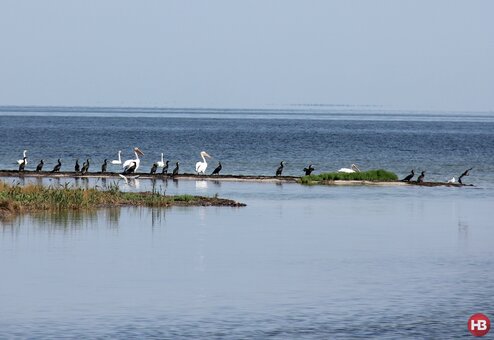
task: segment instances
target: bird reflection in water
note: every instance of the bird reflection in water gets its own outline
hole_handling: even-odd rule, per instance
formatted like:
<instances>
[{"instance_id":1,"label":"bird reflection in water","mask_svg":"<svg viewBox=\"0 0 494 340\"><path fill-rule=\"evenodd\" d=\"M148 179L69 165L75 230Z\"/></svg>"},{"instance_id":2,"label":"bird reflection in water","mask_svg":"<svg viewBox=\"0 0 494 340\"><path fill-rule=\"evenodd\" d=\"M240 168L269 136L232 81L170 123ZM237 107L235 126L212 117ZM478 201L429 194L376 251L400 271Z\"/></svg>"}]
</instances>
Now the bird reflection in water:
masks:
<instances>
[{"instance_id":1,"label":"bird reflection in water","mask_svg":"<svg viewBox=\"0 0 494 340\"><path fill-rule=\"evenodd\" d=\"M195 184L196 190L201 191L207 191L208 187L208 185L207 181L203 180L199 181L196 181Z\"/></svg>"},{"instance_id":2,"label":"bird reflection in water","mask_svg":"<svg viewBox=\"0 0 494 340\"><path fill-rule=\"evenodd\" d=\"M158 226L162 225L166 220L166 209L159 207L155 208L149 208L151 211L151 221L152 229L154 232L155 227Z\"/></svg>"}]
</instances>

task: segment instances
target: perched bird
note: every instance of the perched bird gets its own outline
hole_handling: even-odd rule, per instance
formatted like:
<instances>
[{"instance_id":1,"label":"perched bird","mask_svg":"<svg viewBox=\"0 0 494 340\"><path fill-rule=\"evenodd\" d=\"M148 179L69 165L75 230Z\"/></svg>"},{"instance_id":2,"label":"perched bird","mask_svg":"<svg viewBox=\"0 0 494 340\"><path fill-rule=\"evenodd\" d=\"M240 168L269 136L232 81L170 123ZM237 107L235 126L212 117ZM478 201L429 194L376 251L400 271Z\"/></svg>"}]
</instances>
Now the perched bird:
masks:
<instances>
[{"instance_id":1,"label":"perched bird","mask_svg":"<svg viewBox=\"0 0 494 340\"><path fill-rule=\"evenodd\" d=\"M125 175L129 174L134 173L137 167L137 163L136 161L132 161L126 168L124 168L123 174Z\"/></svg>"},{"instance_id":2,"label":"perched bird","mask_svg":"<svg viewBox=\"0 0 494 340\"><path fill-rule=\"evenodd\" d=\"M455 177L452 177L451 179L446 182L448 183L455 183L456 181Z\"/></svg>"},{"instance_id":3,"label":"perched bird","mask_svg":"<svg viewBox=\"0 0 494 340\"><path fill-rule=\"evenodd\" d=\"M360 172L360 170L356 164L352 164L351 167L352 168L341 168L336 172L345 173L351 173Z\"/></svg>"},{"instance_id":4,"label":"perched bird","mask_svg":"<svg viewBox=\"0 0 494 340\"><path fill-rule=\"evenodd\" d=\"M303 172L304 170L306 176L307 176L311 175L312 171L316 170L315 169L312 165L311 163L309 166L303 169Z\"/></svg>"},{"instance_id":5,"label":"perched bird","mask_svg":"<svg viewBox=\"0 0 494 340\"><path fill-rule=\"evenodd\" d=\"M462 182L462 177L467 176L469 176L469 170L470 172L473 168L474 167L470 168L466 170L459 176L458 181L460 184L464 184Z\"/></svg>"},{"instance_id":6,"label":"perched bird","mask_svg":"<svg viewBox=\"0 0 494 340\"><path fill-rule=\"evenodd\" d=\"M23 172L25 168L25 166L27 162L27 157L23 157L23 161L19 164L19 168L18 170L19 172Z\"/></svg>"},{"instance_id":7,"label":"perched bird","mask_svg":"<svg viewBox=\"0 0 494 340\"><path fill-rule=\"evenodd\" d=\"M44 161L42 160L40 160L40 161L36 168L36 172L38 172L42 171L43 165L44 165Z\"/></svg>"},{"instance_id":8,"label":"perched bird","mask_svg":"<svg viewBox=\"0 0 494 340\"><path fill-rule=\"evenodd\" d=\"M87 173L89 169L90 165L89 159L87 159L87 161L83 163L83 165L81 169L81 175L83 175Z\"/></svg>"},{"instance_id":9,"label":"perched bird","mask_svg":"<svg viewBox=\"0 0 494 340\"><path fill-rule=\"evenodd\" d=\"M79 160L77 158L76 160L75 166L74 168L75 172L79 172L80 170Z\"/></svg>"},{"instance_id":10,"label":"perched bird","mask_svg":"<svg viewBox=\"0 0 494 340\"><path fill-rule=\"evenodd\" d=\"M158 164L157 163L153 163L152 168L151 166L150 174L156 174L156 171L158 167Z\"/></svg>"},{"instance_id":11,"label":"perched bird","mask_svg":"<svg viewBox=\"0 0 494 340\"><path fill-rule=\"evenodd\" d=\"M136 158L127 160L122 164L124 174L133 173L139 168L140 162L139 155L143 156L144 155L142 151L137 147L134 147L133 151L134 151ZM128 169L132 166L133 170Z\"/></svg>"},{"instance_id":12,"label":"perched bird","mask_svg":"<svg viewBox=\"0 0 494 340\"><path fill-rule=\"evenodd\" d=\"M119 149L118 154L118 160L112 160L111 163L115 165L117 165L122 164L121 157L121 152Z\"/></svg>"},{"instance_id":13,"label":"perched bird","mask_svg":"<svg viewBox=\"0 0 494 340\"><path fill-rule=\"evenodd\" d=\"M219 175L220 171L222 170L222 166L221 162L218 162L218 166L215 168L211 174L212 175Z\"/></svg>"},{"instance_id":14,"label":"perched bird","mask_svg":"<svg viewBox=\"0 0 494 340\"><path fill-rule=\"evenodd\" d=\"M169 161L168 159L165 163L165 164L162 170L162 174L167 174L169 166Z\"/></svg>"},{"instance_id":15,"label":"perched bird","mask_svg":"<svg viewBox=\"0 0 494 340\"><path fill-rule=\"evenodd\" d=\"M51 172L53 173L55 172L59 172L62 164L61 165L61 161L62 160L58 159L58 163L55 166Z\"/></svg>"},{"instance_id":16,"label":"perched bird","mask_svg":"<svg viewBox=\"0 0 494 340\"><path fill-rule=\"evenodd\" d=\"M179 162L176 162L176 165L174 169L173 168L172 176L174 176L178 175L179 169Z\"/></svg>"},{"instance_id":17,"label":"perched bird","mask_svg":"<svg viewBox=\"0 0 494 340\"><path fill-rule=\"evenodd\" d=\"M27 150L23 150L23 158L18 160L17 159L17 164L19 164L19 165L24 162L25 162L26 165L27 163Z\"/></svg>"},{"instance_id":18,"label":"perched bird","mask_svg":"<svg viewBox=\"0 0 494 340\"><path fill-rule=\"evenodd\" d=\"M401 181L408 182L414 177L414 171L412 168L411 173L401 180Z\"/></svg>"},{"instance_id":19,"label":"perched bird","mask_svg":"<svg viewBox=\"0 0 494 340\"><path fill-rule=\"evenodd\" d=\"M201 155L203 161L201 163L200 161L196 163L195 169L198 175L199 174L204 174L207 168L207 163L205 157L211 158L211 157L207 152L203 151L200 153L200 157Z\"/></svg>"},{"instance_id":20,"label":"perched bird","mask_svg":"<svg viewBox=\"0 0 494 340\"><path fill-rule=\"evenodd\" d=\"M280 164L281 165L277 168L275 176L281 176L284 166L284 161L281 161Z\"/></svg>"},{"instance_id":21,"label":"perched bird","mask_svg":"<svg viewBox=\"0 0 494 340\"><path fill-rule=\"evenodd\" d=\"M103 164L102 165L101 171L102 173L106 173L107 169L108 160L106 159L105 159Z\"/></svg>"},{"instance_id":22,"label":"perched bird","mask_svg":"<svg viewBox=\"0 0 494 340\"><path fill-rule=\"evenodd\" d=\"M416 182L419 183L423 183L425 175L425 171L426 170L422 171L420 176L418 177Z\"/></svg>"}]
</instances>

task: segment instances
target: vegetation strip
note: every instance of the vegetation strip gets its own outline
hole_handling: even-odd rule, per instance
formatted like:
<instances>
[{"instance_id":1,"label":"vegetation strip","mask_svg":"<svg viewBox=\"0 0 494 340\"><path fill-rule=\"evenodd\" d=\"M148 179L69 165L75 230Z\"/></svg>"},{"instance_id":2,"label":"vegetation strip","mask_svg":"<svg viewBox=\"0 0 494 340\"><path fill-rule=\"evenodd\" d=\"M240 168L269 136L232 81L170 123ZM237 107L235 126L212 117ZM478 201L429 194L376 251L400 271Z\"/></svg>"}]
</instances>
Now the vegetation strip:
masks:
<instances>
[{"instance_id":1,"label":"vegetation strip","mask_svg":"<svg viewBox=\"0 0 494 340\"><path fill-rule=\"evenodd\" d=\"M117 185L113 185L107 190L72 188L68 185L59 187L47 187L40 185L13 185L0 182L0 218L25 211L53 210L68 209L85 209L106 207L123 206L167 207L176 206L223 206L240 207L246 205L232 200L215 197L208 197L188 195L181 195L169 196L156 192L143 192L137 193L120 191Z\"/></svg>"},{"instance_id":2,"label":"vegetation strip","mask_svg":"<svg viewBox=\"0 0 494 340\"><path fill-rule=\"evenodd\" d=\"M301 184L316 184L333 181L360 181L383 182L388 182L397 181L398 179L397 174L381 169L376 170L371 170L362 172L346 173L330 172L332 173L324 173L317 175L313 175L305 176L301 178Z\"/></svg>"}]
</instances>

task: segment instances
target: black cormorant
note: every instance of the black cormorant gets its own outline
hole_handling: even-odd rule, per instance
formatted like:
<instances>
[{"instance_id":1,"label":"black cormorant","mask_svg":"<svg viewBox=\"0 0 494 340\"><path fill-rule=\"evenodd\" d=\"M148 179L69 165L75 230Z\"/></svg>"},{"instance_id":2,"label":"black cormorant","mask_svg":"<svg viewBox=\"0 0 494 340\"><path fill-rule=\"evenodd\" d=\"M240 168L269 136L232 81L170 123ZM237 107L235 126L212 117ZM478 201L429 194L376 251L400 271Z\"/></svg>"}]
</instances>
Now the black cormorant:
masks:
<instances>
[{"instance_id":1,"label":"black cormorant","mask_svg":"<svg viewBox=\"0 0 494 340\"><path fill-rule=\"evenodd\" d=\"M42 171L43 165L44 165L44 161L42 160L40 160L40 161L36 168L36 172L38 172Z\"/></svg>"},{"instance_id":2,"label":"black cormorant","mask_svg":"<svg viewBox=\"0 0 494 340\"><path fill-rule=\"evenodd\" d=\"M20 162L19 167L18 171L20 172L23 172L25 168L27 157L23 157L23 159L21 163Z\"/></svg>"},{"instance_id":3,"label":"black cormorant","mask_svg":"<svg viewBox=\"0 0 494 340\"><path fill-rule=\"evenodd\" d=\"M107 169L108 160L106 159L105 159L103 164L102 165L101 171L102 173L106 173Z\"/></svg>"},{"instance_id":4,"label":"black cormorant","mask_svg":"<svg viewBox=\"0 0 494 340\"><path fill-rule=\"evenodd\" d=\"M416 182L419 183L423 183L425 175L425 171L426 170L422 171L420 176L418 177Z\"/></svg>"},{"instance_id":5,"label":"black cormorant","mask_svg":"<svg viewBox=\"0 0 494 340\"><path fill-rule=\"evenodd\" d=\"M281 161L280 164L281 165L277 168L275 176L281 176L284 166L284 161Z\"/></svg>"},{"instance_id":6,"label":"black cormorant","mask_svg":"<svg viewBox=\"0 0 494 340\"><path fill-rule=\"evenodd\" d=\"M221 162L218 162L218 165L211 174L212 175L219 175L220 171L222 170L222 166Z\"/></svg>"},{"instance_id":7,"label":"black cormorant","mask_svg":"<svg viewBox=\"0 0 494 340\"><path fill-rule=\"evenodd\" d=\"M406 176L406 177L402 179L402 181L407 182L409 182L414 176L414 170L412 169L410 174Z\"/></svg>"},{"instance_id":8,"label":"black cormorant","mask_svg":"<svg viewBox=\"0 0 494 340\"><path fill-rule=\"evenodd\" d=\"M162 174L167 174L169 165L169 161L168 159L165 163L165 164L162 170Z\"/></svg>"},{"instance_id":9,"label":"black cormorant","mask_svg":"<svg viewBox=\"0 0 494 340\"><path fill-rule=\"evenodd\" d=\"M178 175L179 169L179 162L176 162L176 165L174 169L173 168L172 176L174 176Z\"/></svg>"},{"instance_id":10,"label":"black cormorant","mask_svg":"<svg viewBox=\"0 0 494 340\"><path fill-rule=\"evenodd\" d=\"M316 170L315 169L311 163L309 166L303 169L303 172L304 170L306 176L307 176L311 175L312 171Z\"/></svg>"},{"instance_id":11,"label":"black cormorant","mask_svg":"<svg viewBox=\"0 0 494 340\"><path fill-rule=\"evenodd\" d=\"M83 165L81 169L81 174L83 175L87 173L89 169L90 163L89 164L89 159L87 159L87 161L83 163Z\"/></svg>"},{"instance_id":12,"label":"black cormorant","mask_svg":"<svg viewBox=\"0 0 494 340\"><path fill-rule=\"evenodd\" d=\"M62 160L58 159L58 163L55 166L51 172L53 173L54 172L59 172L61 167L61 161Z\"/></svg>"},{"instance_id":13,"label":"black cormorant","mask_svg":"<svg viewBox=\"0 0 494 340\"><path fill-rule=\"evenodd\" d=\"M124 175L126 174L130 174L135 172L137 166L137 162L135 161L131 162L130 165L126 168L125 168L123 173Z\"/></svg>"},{"instance_id":14,"label":"black cormorant","mask_svg":"<svg viewBox=\"0 0 494 340\"><path fill-rule=\"evenodd\" d=\"M470 172L473 168L474 167L470 168L464 171L459 177L458 182L461 184L463 184L461 179L463 178L461 177L468 176L469 176L469 170Z\"/></svg>"}]
</instances>

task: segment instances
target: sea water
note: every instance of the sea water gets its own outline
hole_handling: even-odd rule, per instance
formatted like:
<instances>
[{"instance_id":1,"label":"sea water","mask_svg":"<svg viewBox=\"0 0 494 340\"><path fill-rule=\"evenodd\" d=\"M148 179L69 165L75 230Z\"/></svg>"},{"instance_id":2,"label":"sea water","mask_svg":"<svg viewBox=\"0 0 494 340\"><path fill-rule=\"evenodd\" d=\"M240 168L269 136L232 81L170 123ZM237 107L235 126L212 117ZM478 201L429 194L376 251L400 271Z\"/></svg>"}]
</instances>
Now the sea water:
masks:
<instances>
[{"instance_id":1,"label":"sea water","mask_svg":"<svg viewBox=\"0 0 494 340\"><path fill-rule=\"evenodd\" d=\"M400 114L367 116L282 112L270 115L213 112L157 113L114 109L114 113L52 111L8 112L0 116L2 169L17 167L14 163L26 148L34 164L36 157L52 161L59 157L65 162L91 157L95 164L116 154L120 148L129 157L131 147L138 146L145 152L142 165L145 169L164 152L167 159L178 159L190 173L201 149L212 155L223 163L225 174L272 174L279 160L285 160L287 174L300 175L300 168L312 162L319 173L356 163L365 169L380 167L405 175L412 169L426 169L429 180L441 180L474 166L470 176L463 179L474 187L347 187L303 186L292 183L250 183L192 180L140 180L132 186L117 182L125 190L150 190L154 187L171 194L185 193L228 197L248 204L242 208L208 207L158 209L152 208L123 208L24 215L0 224L0 338L254 338L342 338L453 338L470 337L466 324L470 314L481 312L494 317L494 260L493 188L492 184L494 125L488 116L460 121L456 115L433 117ZM90 180L85 185L102 185L102 181ZM42 179L42 184L57 184L56 180ZM23 179L2 179L19 183Z\"/></svg>"}]
</instances>

